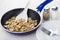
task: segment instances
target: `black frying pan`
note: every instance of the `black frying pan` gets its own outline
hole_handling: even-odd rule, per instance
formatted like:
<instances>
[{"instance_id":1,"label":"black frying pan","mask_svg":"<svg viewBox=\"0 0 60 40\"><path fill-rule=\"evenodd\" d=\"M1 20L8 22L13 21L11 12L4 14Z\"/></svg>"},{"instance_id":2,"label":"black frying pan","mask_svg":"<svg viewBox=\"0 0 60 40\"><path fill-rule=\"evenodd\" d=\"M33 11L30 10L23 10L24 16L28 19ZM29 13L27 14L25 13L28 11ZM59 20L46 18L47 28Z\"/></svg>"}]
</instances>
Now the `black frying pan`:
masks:
<instances>
[{"instance_id":1,"label":"black frying pan","mask_svg":"<svg viewBox=\"0 0 60 40\"><path fill-rule=\"evenodd\" d=\"M35 11L31 9L28 9L27 13L28 17L32 17L31 18L38 21L38 23L36 27L36 28L33 29L28 31L29 32L12 32L8 30L5 28L4 27L5 22L9 19L14 16L16 16L21 12L22 12L24 8L16 8L18 9L13 9L7 12L3 15L1 19L1 23L4 29L5 30L10 33L15 34L28 34L33 32L36 31L39 26L40 24L41 26L41 20L42 22L41 17L36 11ZM46 5L52 1L53 0L47 0L45 1L37 7L38 11L40 11L41 12L45 5Z\"/></svg>"}]
</instances>

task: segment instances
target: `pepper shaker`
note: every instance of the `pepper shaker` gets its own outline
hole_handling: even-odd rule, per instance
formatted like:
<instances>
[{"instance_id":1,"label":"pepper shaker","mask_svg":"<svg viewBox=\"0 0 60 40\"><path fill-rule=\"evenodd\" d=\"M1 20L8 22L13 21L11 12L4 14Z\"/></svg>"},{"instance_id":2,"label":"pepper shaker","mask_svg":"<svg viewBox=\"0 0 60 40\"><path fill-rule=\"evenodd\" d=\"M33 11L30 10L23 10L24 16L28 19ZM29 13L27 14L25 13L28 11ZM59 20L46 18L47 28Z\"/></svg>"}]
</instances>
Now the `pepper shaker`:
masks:
<instances>
[{"instance_id":1,"label":"pepper shaker","mask_svg":"<svg viewBox=\"0 0 60 40\"><path fill-rule=\"evenodd\" d=\"M43 14L43 19L45 20L49 20L50 18L50 8L46 9L44 9Z\"/></svg>"}]
</instances>

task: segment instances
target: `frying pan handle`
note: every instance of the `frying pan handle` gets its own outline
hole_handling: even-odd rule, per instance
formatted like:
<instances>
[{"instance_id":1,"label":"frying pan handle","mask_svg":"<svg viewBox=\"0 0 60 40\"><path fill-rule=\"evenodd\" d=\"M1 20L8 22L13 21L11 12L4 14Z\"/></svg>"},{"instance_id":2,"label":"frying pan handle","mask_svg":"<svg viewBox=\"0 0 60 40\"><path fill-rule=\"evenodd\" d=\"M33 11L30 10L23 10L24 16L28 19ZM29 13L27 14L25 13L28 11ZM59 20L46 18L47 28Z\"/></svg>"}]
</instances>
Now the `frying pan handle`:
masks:
<instances>
[{"instance_id":1,"label":"frying pan handle","mask_svg":"<svg viewBox=\"0 0 60 40\"><path fill-rule=\"evenodd\" d=\"M54 0L47 0L45 1L39 5L36 9L38 9L36 10L41 12L44 7L49 3L53 1Z\"/></svg>"}]
</instances>

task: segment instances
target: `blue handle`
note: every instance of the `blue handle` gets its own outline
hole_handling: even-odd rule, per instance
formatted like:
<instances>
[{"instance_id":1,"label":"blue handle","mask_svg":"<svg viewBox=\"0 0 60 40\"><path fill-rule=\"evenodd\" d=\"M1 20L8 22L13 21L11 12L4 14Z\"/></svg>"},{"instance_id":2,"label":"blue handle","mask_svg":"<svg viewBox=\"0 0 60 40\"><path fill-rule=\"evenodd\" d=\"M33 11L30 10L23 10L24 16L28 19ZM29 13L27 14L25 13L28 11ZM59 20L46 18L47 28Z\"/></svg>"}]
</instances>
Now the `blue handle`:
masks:
<instances>
[{"instance_id":1,"label":"blue handle","mask_svg":"<svg viewBox=\"0 0 60 40\"><path fill-rule=\"evenodd\" d=\"M39 10L36 10L41 12L44 7L45 6L49 3L53 1L54 0L47 0L45 1L38 6L37 9Z\"/></svg>"}]
</instances>

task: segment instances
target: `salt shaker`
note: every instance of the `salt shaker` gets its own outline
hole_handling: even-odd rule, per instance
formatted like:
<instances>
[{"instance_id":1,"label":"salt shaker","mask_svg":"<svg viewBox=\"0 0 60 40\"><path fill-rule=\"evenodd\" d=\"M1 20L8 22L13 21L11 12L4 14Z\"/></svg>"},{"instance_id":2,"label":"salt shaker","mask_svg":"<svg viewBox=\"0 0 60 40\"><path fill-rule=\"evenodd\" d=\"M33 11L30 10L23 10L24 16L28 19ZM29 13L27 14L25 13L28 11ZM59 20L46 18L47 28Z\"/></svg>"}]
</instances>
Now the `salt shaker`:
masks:
<instances>
[{"instance_id":1,"label":"salt shaker","mask_svg":"<svg viewBox=\"0 0 60 40\"><path fill-rule=\"evenodd\" d=\"M58 18L58 12L57 14L58 10L58 7L53 7L51 10L51 19L53 20L57 20Z\"/></svg>"}]
</instances>

